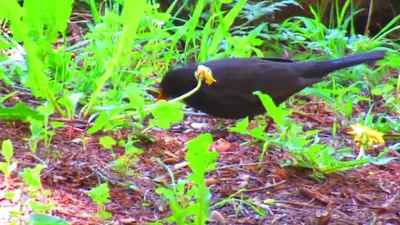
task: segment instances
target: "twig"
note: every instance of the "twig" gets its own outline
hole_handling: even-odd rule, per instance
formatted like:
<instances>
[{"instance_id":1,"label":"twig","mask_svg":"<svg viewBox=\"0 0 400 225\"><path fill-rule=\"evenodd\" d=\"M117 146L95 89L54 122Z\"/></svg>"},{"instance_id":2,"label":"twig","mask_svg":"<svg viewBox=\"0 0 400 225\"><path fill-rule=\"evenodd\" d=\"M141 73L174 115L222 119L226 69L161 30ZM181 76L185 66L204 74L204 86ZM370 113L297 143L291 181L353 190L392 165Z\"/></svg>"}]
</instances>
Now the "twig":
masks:
<instances>
[{"instance_id":1,"label":"twig","mask_svg":"<svg viewBox=\"0 0 400 225\"><path fill-rule=\"evenodd\" d=\"M370 0L370 5L369 9L367 22L364 35L367 36L368 36L369 33L369 29L371 21L372 14L373 10L373 6L374 2L373 0Z\"/></svg>"},{"instance_id":2,"label":"twig","mask_svg":"<svg viewBox=\"0 0 400 225\"><path fill-rule=\"evenodd\" d=\"M248 189L242 191L244 192L250 192L261 191L261 190L273 188L282 184L286 183L286 180L285 180L278 182L270 185L258 188Z\"/></svg>"}]
</instances>

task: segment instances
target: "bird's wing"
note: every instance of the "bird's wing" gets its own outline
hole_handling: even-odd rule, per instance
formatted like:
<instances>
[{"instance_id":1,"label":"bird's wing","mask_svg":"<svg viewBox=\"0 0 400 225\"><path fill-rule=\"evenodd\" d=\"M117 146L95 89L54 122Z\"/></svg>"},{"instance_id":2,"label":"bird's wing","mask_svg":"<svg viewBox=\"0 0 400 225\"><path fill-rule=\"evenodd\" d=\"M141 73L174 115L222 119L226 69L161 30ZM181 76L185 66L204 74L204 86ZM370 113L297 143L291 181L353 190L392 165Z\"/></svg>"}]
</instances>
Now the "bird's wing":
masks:
<instances>
[{"instance_id":1,"label":"bird's wing","mask_svg":"<svg viewBox=\"0 0 400 225\"><path fill-rule=\"evenodd\" d=\"M262 60L252 60L241 62L243 61L224 63L217 65L210 65L214 78L218 81L210 85L203 84L201 88L205 95L217 102L219 101L225 104L245 104L258 103L258 97L252 94L256 90L269 95L273 98L290 95L299 90L299 78L292 63L283 63L286 65L274 63L268 63L268 61Z\"/></svg>"}]
</instances>

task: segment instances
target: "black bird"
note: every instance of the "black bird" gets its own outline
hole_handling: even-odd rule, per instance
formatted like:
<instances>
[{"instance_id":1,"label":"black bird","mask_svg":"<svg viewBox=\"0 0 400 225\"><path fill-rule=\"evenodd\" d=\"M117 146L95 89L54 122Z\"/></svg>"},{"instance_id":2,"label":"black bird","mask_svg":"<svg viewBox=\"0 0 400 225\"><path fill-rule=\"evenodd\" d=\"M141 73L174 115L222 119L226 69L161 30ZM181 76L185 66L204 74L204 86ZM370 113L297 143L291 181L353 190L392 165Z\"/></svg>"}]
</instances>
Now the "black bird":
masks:
<instances>
[{"instance_id":1,"label":"black bird","mask_svg":"<svg viewBox=\"0 0 400 225\"><path fill-rule=\"evenodd\" d=\"M299 62L280 58L228 58L208 61L200 64L210 68L213 76L216 82L209 85L203 83L198 91L184 100L186 104L196 109L215 117L230 119L239 119L247 116L252 117L267 112L258 97L252 93L257 90L269 95L273 98L275 104L278 105L286 100L292 95L313 84L322 81L325 76L334 71L364 63L379 60L385 57L385 50L376 50L368 52L331 60ZM199 64L194 64L168 71L163 78L161 82L161 93L158 99L173 98L185 94L197 86L197 81L194 74Z\"/></svg>"}]
</instances>

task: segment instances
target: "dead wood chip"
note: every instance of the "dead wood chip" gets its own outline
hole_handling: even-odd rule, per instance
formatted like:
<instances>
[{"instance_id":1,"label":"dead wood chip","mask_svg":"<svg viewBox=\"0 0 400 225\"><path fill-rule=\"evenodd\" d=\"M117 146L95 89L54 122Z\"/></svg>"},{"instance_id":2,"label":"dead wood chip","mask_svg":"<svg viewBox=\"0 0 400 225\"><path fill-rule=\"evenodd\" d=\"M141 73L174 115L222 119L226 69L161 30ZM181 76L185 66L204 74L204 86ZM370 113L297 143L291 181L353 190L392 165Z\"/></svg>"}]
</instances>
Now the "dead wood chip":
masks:
<instances>
[{"instance_id":1,"label":"dead wood chip","mask_svg":"<svg viewBox=\"0 0 400 225\"><path fill-rule=\"evenodd\" d=\"M304 188L300 187L298 188L300 192L300 193L312 199L315 199L323 203L328 204L332 204L333 202L329 197L320 193L316 191L311 190Z\"/></svg>"},{"instance_id":2,"label":"dead wood chip","mask_svg":"<svg viewBox=\"0 0 400 225\"><path fill-rule=\"evenodd\" d=\"M232 145L232 144L224 139L219 139L211 145L210 148L213 149L218 152L226 152L231 149Z\"/></svg>"}]
</instances>

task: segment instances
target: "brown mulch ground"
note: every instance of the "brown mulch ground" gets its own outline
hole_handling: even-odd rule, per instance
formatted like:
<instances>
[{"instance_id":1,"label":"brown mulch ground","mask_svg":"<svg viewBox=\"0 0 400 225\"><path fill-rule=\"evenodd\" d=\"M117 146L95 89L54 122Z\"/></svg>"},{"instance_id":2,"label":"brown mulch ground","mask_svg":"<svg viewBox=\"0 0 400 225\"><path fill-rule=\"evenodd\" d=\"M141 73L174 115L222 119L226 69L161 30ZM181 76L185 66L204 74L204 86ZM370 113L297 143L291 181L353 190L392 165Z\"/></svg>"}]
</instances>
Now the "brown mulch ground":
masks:
<instances>
[{"instance_id":1,"label":"brown mulch ground","mask_svg":"<svg viewBox=\"0 0 400 225\"><path fill-rule=\"evenodd\" d=\"M242 146L241 144L250 138L234 134L215 139L213 147L219 151L218 165L216 170L207 175L212 193L211 206L244 188L234 199L221 206L211 209L221 214L228 224L371 224L375 219L377 224L400 224L400 159L395 159L389 164L381 166L370 165L347 172L333 174L319 181L310 177L311 171L280 167L279 162L289 157L283 152L277 149L268 151L260 167L257 164L261 150L257 145ZM85 152L80 138L81 132L74 132L71 140L67 128L58 130L57 134L53 139L51 148L53 157L47 162L48 168L43 170L41 180L45 189L52 192L45 200L54 202L55 208L51 211L53 215L64 218L73 224L146 224L170 215L167 202L154 192L158 183L170 183L167 171L153 159L159 158L173 170L176 179L186 177L190 170L186 167L178 167L184 160L187 141L197 136L206 129L214 130L218 120L200 116L188 116L180 125L176 125L171 131L153 130L148 133L156 138L155 143L143 142L139 145L145 151L132 169L137 174L120 180L108 164L113 159L111 151L103 148L98 144L98 138L94 136L87 143ZM32 167L44 160L49 153L47 148L39 147L35 157L30 151L27 142L22 139L30 136L28 124L1 122L0 140L11 139L14 146L15 155L14 160L18 162L18 172L24 167ZM0 187L0 224L7 224L16 219L10 219L11 210L21 211L25 217L30 213L26 206L26 189L21 186L22 180L13 172L11 187L7 190L3 183ZM111 193L111 202L106 205L106 210L112 213L113 217L105 222L99 221L94 214L97 208L88 195L88 191L106 180L110 181ZM258 208L266 211L266 215L260 215L243 201L254 204ZM8 191L19 193L11 200L5 199L4 195ZM128 131L111 134L116 138L124 138ZM119 155L123 153L123 149L117 147L112 150ZM396 151L389 154L397 157ZM5 180L2 174L0 180ZM129 187L127 183L134 185Z\"/></svg>"}]
</instances>

